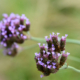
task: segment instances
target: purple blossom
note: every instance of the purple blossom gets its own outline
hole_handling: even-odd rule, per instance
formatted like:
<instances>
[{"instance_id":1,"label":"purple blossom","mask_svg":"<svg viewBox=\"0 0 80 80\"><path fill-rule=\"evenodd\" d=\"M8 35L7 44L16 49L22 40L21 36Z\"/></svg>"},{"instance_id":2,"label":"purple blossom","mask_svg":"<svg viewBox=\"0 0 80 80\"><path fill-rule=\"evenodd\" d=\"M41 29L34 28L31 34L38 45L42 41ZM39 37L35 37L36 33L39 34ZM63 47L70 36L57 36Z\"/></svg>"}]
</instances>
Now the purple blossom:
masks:
<instances>
[{"instance_id":1,"label":"purple blossom","mask_svg":"<svg viewBox=\"0 0 80 80\"><path fill-rule=\"evenodd\" d=\"M58 35L61 33L57 33L57 34L56 36L53 32L52 35L50 33L50 40L46 35L45 37L47 44L46 46L44 43L42 47L40 43L38 43L40 50L39 54L37 53L35 53L36 58L35 59L37 64L36 64L39 71L43 72L44 75L41 75L41 79L43 76L47 76L51 74L49 73L56 73L59 69L60 68L63 66L66 61L68 56L70 53L66 53L65 55L65 51L63 50L65 50L65 46L66 40L67 35L63 36L65 37L62 37L60 41L58 41ZM41 59L42 57L42 61Z\"/></svg>"},{"instance_id":2,"label":"purple blossom","mask_svg":"<svg viewBox=\"0 0 80 80\"><path fill-rule=\"evenodd\" d=\"M44 58L40 58L42 62L43 59Z\"/></svg>"},{"instance_id":3,"label":"purple blossom","mask_svg":"<svg viewBox=\"0 0 80 80\"><path fill-rule=\"evenodd\" d=\"M52 62L52 65L56 65L56 63Z\"/></svg>"},{"instance_id":4,"label":"purple blossom","mask_svg":"<svg viewBox=\"0 0 80 80\"><path fill-rule=\"evenodd\" d=\"M3 44L5 48L7 45L6 43Z\"/></svg>"},{"instance_id":5,"label":"purple blossom","mask_svg":"<svg viewBox=\"0 0 80 80\"><path fill-rule=\"evenodd\" d=\"M23 39L27 39L27 36L23 36Z\"/></svg>"},{"instance_id":6,"label":"purple blossom","mask_svg":"<svg viewBox=\"0 0 80 80\"><path fill-rule=\"evenodd\" d=\"M4 19L3 17L2 21L0 21L0 39L1 37L0 41L2 46L7 49L8 48L9 48L15 43L20 43L20 44L24 42L25 40L26 38L27 40L27 36L23 33L29 31L30 25L29 19L23 14L21 15L23 16L21 16L17 14L12 13L9 15L8 15L4 13L3 15ZM28 25L26 25L26 20L27 22Z\"/></svg>"},{"instance_id":7,"label":"purple blossom","mask_svg":"<svg viewBox=\"0 0 80 80\"><path fill-rule=\"evenodd\" d=\"M43 50L43 53L45 53L45 50Z\"/></svg>"},{"instance_id":8,"label":"purple blossom","mask_svg":"<svg viewBox=\"0 0 80 80\"><path fill-rule=\"evenodd\" d=\"M53 66L53 69L57 68L55 67L57 66Z\"/></svg>"},{"instance_id":9,"label":"purple blossom","mask_svg":"<svg viewBox=\"0 0 80 80\"><path fill-rule=\"evenodd\" d=\"M49 55L52 53L48 52L46 53Z\"/></svg>"},{"instance_id":10,"label":"purple blossom","mask_svg":"<svg viewBox=\"0 0 80 80\"><path fill-rule=\"evenodd\" d=\"M52 65L48 65L47 68L51 69Z\"/></svg>"},{"instance_id":11,"label":"purple blossom","mask_svg":"<svg viewBox=\"0 0 80 80\"><path fill-rule=\"evenodd\" d=\"M18 49L17 51L18 46L15 42L10 48L5 48L4 50L4 54L10 56L14 57L15 56L17 55Z\"/></svg>"},{"instance_id":12,"label":"purple blossom","mask_svg":"<svg viewBox=\"0 0 80 80\"><path fill-rule=\"evenodd\" d=\"M40 75L41 78L45 76L44 75Z\"/></svg>"},{"instance_id":13,"label":"purple blossom","mask_svg":"<svg viewBox=\"0 0 80 80\"><path fill-rule=\"evenodd\" d=\"M8 54L11 55L11 51L9 51Z\"/></svg>"},{"instance_id":14,"label":"purple blossom","mask_svg":"<svg viewBox=\"0 0 80 80\"><path fill-rule=\"evenodd\" d=\"M4 18L8 18L8 16L5 12L3 15Z\"/></svg>"},{"instance_id":15,"label":"purple blossom","mask_svg":"<svg viewBox=\"0 0 80 80\"><path fill-rule=\"evenodd\" d=\"M49 62L51 61L47 61L47 64L51 63Z\"/></svg>"}]
</instances>

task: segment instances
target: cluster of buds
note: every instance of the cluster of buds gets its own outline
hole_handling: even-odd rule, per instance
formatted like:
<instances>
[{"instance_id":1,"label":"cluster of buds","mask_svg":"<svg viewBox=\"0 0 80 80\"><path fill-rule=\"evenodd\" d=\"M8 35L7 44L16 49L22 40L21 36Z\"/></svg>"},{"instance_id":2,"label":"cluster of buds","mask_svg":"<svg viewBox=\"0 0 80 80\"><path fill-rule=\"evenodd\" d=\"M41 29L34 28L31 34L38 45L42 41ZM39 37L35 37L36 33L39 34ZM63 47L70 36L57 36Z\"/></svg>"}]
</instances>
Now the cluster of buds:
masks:
<instances>
[{"instance_id":1,"label":"cluster of buds","mask_svg":"<svg viewBox=\"0 0 80 80\"><path fill-rule=\"evenodd\" d=\"M11 45L12 47L14 43L18 43L22 44L24 41L25 40L27 39L27 36L23 33L29 31L30 25L29 19L23 14L21 15L23 16L21 16L17 14L12 13L8 16L7 14L3 14L3 18L4 17L2 21L0 21L0 45L1 45L7 49L11 47Z\"/></svg>"},{"instance_id":2,"label":"cluster of buds","mask_svg":"<svg viewBox=\"0 0 80 80\"><path fill-rule=\"evenodd\" d=\"M66 40L67 35L63 36L62 37L59 42L58 37L59 33L58 32L56 36L54 33L51 35L50 36L50 40L47 36L45 37L47 44L43 44L43 47L42 45L41 47L39 42L38 44L40 48L40 52L39 53L35 53L35 59L38 70L42 72L44 74L42 75L41 76L41 77L50 75L50 73L56 73L59 69L60 68L63 66L66 61L68 56L70 53L67 52L65 55L65 50L64 52L65 48Z\"/></svg>"},{"instance_id":3,"label":"cluster of buds","mask_svg":"<svg viewBox=\"0 0 80 80\"><path fill-rule=\"evenodd\" d=\"M6 55L14 57L18 52L18 50L19 46L15 43L14 42L10 48L5 48L3 52L5 56Z\"/></svg>"}]
</instances>

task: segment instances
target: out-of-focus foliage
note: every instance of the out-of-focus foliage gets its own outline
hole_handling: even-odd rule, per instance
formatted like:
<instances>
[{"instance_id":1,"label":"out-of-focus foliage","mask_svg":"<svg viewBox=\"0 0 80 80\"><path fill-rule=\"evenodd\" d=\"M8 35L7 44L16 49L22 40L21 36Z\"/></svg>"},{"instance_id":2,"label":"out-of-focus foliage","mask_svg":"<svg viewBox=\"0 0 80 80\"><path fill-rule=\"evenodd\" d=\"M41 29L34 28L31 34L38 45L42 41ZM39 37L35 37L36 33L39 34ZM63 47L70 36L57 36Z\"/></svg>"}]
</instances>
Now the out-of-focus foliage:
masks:
<instances>
[{"instance_id":1,"label":"out-of-focus foliage","mask_svg":"<svg viewBox=\"0 0 80 80\"><path fill-rule=\"evenodd\" d=\"M39 37L43 37L50 34L52 32L56 32L54 33L60 32L60 36L65 35L63 34L67 34L69 35L68 38L77 39L79 40L80 38L80 0L0 0L0 20L2 20L2 14L5 13L10 14L12 12L16 14L17 13L21 15L21 14L25 14L29 19L31 23L31 27L30 32L32 35L32 36ZM34 53L39 51L39 47L38 46L30 49L28 49L23 51L15 57L13 58L6 56L5 57L2 53L2 50L0 50L0 80L41 80L40 76L41 72L38 71L36 67L36 64L34 58ZM66 70L61 70L55 74L51 74L50 76L42 78L42 80L46 79L47 80L80 80L80 73L78 73L74 71L69 69L64 69ZM80 45L73 44L67 43L66 46L66 52L70 52L71 53L70 55L80 58ZM70 60L70 57L67 61L68 64L73 66L79 69L80 69L80 63ZM35 44L38 42L26 40L24 44L21 46L26 46L34 44Z\"/></svg>"}]
</instances>

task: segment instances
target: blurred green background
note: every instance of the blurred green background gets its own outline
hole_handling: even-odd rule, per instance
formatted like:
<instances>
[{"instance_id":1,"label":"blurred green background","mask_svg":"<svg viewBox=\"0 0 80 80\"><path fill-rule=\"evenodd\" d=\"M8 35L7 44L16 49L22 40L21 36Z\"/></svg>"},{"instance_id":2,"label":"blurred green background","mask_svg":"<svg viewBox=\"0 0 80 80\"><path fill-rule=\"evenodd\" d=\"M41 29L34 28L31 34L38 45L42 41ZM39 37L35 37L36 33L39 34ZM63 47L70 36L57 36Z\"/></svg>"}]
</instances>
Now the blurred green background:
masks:
<instances>
[{"instance_id":1,"label":"blurred green background","mask_svg":"<svg viewBox=\"0 0 80 80\"><path fill-rule=\"evenodd\" d=\"M68 34L68 38L72 39L76 39L80 40L80 0L0 0L0 20L2 20L2 14L5 13L9 14L13 12L13 13L18 14L25 14L29 19L31 23L30 32L32 36L36 37L40 37L44 38L44 36L48 35L53 32L57 33L58 32L60 33L60 37L66 35L64 34ZM17 56L13 58L11 57L5 56L2 54L2 50L0 50L0 80L80 80L80 73L78 73L70 69L61 70L59 71L55 74L51 74L50 76L46 77L40 78L40 74L42 74L41 72L37 70L36 65L34 58L35 55L34 54L35 52L39 52L39 47L37 46L34 47L30 49L27 49L18 54ZM66 46L66 52L70 52L71 54L69 55L74 56L80 58L80 45L67 43ZM72 60L69 58L67 61L68 64L77 68L80 69L80 63ZM24 42L25 43L21 45L23 46L27 46L35 44L37 44L37 42L29 40L28 40Z\"/></svg>"}]
</instances>

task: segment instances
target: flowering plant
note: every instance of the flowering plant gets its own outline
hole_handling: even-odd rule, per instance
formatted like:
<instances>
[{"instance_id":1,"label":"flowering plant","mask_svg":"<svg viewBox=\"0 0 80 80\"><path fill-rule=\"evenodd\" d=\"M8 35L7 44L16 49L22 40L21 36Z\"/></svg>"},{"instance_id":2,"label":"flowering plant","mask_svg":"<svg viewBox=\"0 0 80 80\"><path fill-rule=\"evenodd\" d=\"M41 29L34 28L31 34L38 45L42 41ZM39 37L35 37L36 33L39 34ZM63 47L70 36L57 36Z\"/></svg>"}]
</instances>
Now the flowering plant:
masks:
<instances>
[{"instance_id":1,"label":"flowering plant","mask_svg":"<svg viewBox=\"0 0 80 80\"><path fill-rule=\"evenodd\" d=\"M50 37L49 39L46 35L45 38L47 40L45 40L41 38L32 37L30 34L27 35L29 35L29 39L28 37L24 32L28 32L29 33L30 25L29 19L23 14L21 15L23 16L19 16L18 14L11 13L9 17L7 14L3 14L4 19L3 17L2 21L0 21L0 44L3 49L4 47L4 51L3 51L5 55L11 56L15 56L18 52L18 47L19 49L18 43L21 44L27 39L34 40L40 42L47 42L47 44L43 44L43 46L40 45L40 43L38 43L40 49L39 53L35 53L35 59L38 70L42 72L44 74L40 76L42 77L44 76L48 76L52 73L55 73L60 69L70 68L78 72L80 72L80 70L77 69L73 67L66 64L66 62L67 58L70 53L66 52L68 53L65 53L65 48L66 42L80 44L80 41L71 39L66 39L67 35L61 37L61 39L58 37L59 33L57 33L57 35L53 33L52 32L52 36L50 33ZM26 49L25 47L23 50ZM30 48L32 47L27 47Z\"/></svg>"},{"instance_id":2,"label":"flowering plant","mask_svg":"<svg viewBox=\"0 0 80 80\"><path fill-rule=\"evenodd\" d=\"M46 37L48 36L45 37L47 44L48 45L43 44L43 47L42 45L41 47L39 42L38 44L40 48L40 50L39 54L37 53L35 53L35 58L38 70L43 72L44 75L41 75L41 77L50 75L50 73L56 73L59 69L60 68L63 66L66 61L69 54L68 51L66 55L64 50L65 50L66 39L67 35L63 36L62 37L60 41L58 41L58 34L59 34L58 32L56 36L54 33L51 35L50 34L50 39Z\"/></svg>"},{"instance_id":3,"label":"flowering plant","mask_svg":"<svg viewBox=\"0 0 80 80\"><path fill-rule=\"evenodd\" d=\"M21 15L23 16L19 16L18 14L11 13L9 17L7 14L3 14L3 18L4 17L2 21L0 23L0 44L4 47L6 48L4 52L6 52L4 53L11 56L15 56L17 53L17 48L16 45L18 45L14 43L17 43L22 44L24 41L25 39L26 41L27 37L23 32L28 32L30 27L30 23L28 18L23 14Z\"/></svg>"}]
</instances>

